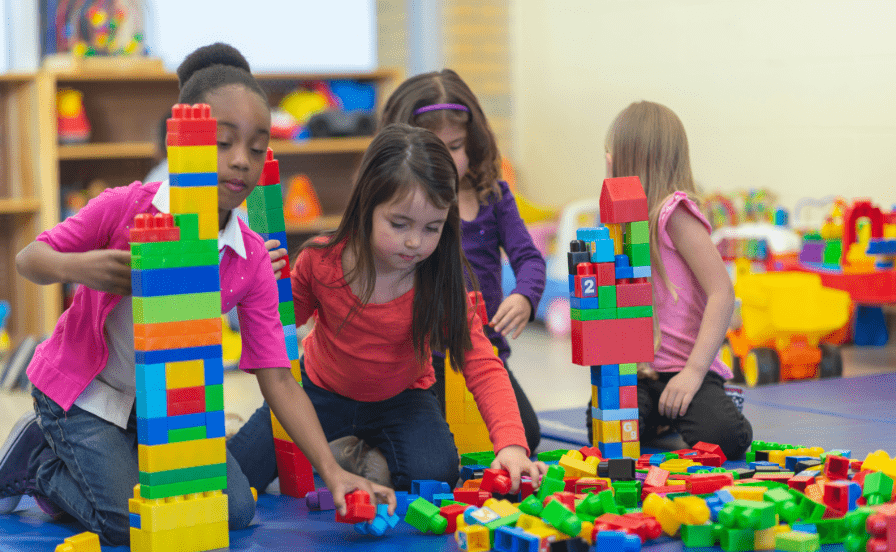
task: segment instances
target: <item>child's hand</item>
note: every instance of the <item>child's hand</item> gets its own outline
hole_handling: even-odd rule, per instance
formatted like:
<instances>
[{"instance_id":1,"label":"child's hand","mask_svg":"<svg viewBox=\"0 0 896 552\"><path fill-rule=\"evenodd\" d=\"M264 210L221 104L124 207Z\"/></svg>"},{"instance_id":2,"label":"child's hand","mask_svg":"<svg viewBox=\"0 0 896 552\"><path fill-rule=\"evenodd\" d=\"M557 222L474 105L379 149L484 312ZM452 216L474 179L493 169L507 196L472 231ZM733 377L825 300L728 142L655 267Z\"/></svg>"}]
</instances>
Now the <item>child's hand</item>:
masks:
<instances>
[{"instance_id":1,"label":"child's hand","mask_svg":"<svg viewBox=\"0 0 896 552\"><path fill-rule=\"evenodd\" d=\"M75 265L72 268L72 272L75 276L74 281L95 290L123 296L131 295L132 291L131 270L131 255L130 251L115 249L99 249L77 254Z\"/></svg>"},{"instance_id":2,"label":"child's hand","mask_svg":"<svg viewBox=\"0 0 896 552\"><path fill-rule=\"evenodd\" d=\"M694 396L702 384L705 374L696 369L686 367L670 379L661 395L659 403L659 413L664 416L673 419L685 414Z\"/></svg>"},{"instance_id":3,"label":"child's hand","mask_svg":"<svg viewBox=\"0 0 896 552\"><path fill-rule=\"evenodd\" d=\"M372 482L360 476L356 475L336 466L332 472L326 476L321 475L328 489L331 493L336 507L341 516L346 514L346 508L345 495L355 490L363 490L370 495L372 504L383 503L388 504L388 515L394 514L397 504L394 490Z\"/></svg>"},{"instance_id":4,"label":"child's hand","mask_svg":"<svg viewBox=\"0 0 896 552\"><path fill-rule=\"evenodd\" d=\"M506 469L512 480L511 493L517 493L520 483L520 477L523 473L528 474L531 479L534 488L537 489L540 485L542 476L547 472L547 467L545 463L540 461L536 462L532 462L527 456L523 447L516 445L510 445L500 450L496 455L495 459L490 466L493 469Z\"/></svg>"},{"instance_id":5,"label":"child's hand","mask_svg":"<svg viewBox=\"0 0 896 552\"><path fill-rule=\"evenodd\" d=\"M489 323L497 331L505 337L512 331L514 331L512 338L516 339L521 333L526 326L530 318L532 309L529 299L522 295L514 293L509 295L499 306L493 318Z\"/></svg>"},{"instance_id":6,"label":"child's hand","mask_svg":"<svg viewBox=\"0 0 896 552\"><path fill-rule=\"evenodd\" d=\"M265 242L265 247L268 249L272 265L273 271L276 274L286 266L288 262L288 254L286 248L278 248L280 245L280 241L271 239Z\"/></svg>"}]
</instances>

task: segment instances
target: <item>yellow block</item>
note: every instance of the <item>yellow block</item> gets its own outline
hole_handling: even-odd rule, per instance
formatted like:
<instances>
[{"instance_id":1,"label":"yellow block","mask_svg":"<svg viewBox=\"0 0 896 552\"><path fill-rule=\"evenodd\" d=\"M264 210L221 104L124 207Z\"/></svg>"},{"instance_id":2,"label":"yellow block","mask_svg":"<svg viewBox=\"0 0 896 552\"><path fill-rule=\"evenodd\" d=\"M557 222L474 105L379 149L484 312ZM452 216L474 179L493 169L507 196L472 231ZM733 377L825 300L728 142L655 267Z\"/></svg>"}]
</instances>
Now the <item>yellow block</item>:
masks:
<instances>
[{"instance_id":1,"label":"yellow block","mask_svg":"<svg viewBox=\"0 0 896 552\"><path fill-rule=\"evenodd\" d=\"M455 443L460 454L471 452L479 452L492 449L493 445L490 440L488 430L482 418L473 396L467 388L463 374L453 371L449 358L446 354L445 367L445 403L446 419L455 438Z\"/></svg>"},{"instance_id":2,"label":"yellow block","mask_svg":"<svg viewBox=\"0 0 896 552\"><path fill-rule=\"evenodd\" d=\"M217 239L219 230L219 216L217 211L213 212L198 212L198 238L201 240Z\"/></svg>"},{"instance_id":3,"label":"yellow block","mask_svg":"<svg viewBox=\"0 0 896 552\"><path fill-rule=\"evenodd\" d=\"M596 477L598 469L599 458L595 456L588 457L587 459L582 459L581 453L577 451L569 451L578 453L578 458L574 455L568 453L563 455L559 460L558 464L566 470L566 477L578 478L585 477Z\"/></svg>"},{"instance_id":4,"label":"yellow block","mask_svg":"<svg viewBox=\"0 0 896 552\"><path fill-rule=\"evenodd\" d=\"M754 531L754 550L775 550L776 546L775 540L778 533L776 526L768 529Z\"/></svg>"},{"instance_id":5,"label":"yellow block","mask_svg":"<svg viewBox=\"0 0 896 552\"><path fill-rule=\"evenodd\" d=\"M214 214L216 221L218 216L218 188L215 186L202 186L200 187L192 187L182 188L172 187L170 190L170 212L173 214L196 213L200 213L200 231L202 227L202 214Z\"/></svg>"},{"instance_id":6,"label":"yellow block","mask_svg":"<svg viewBox=\"0 0 896 552\"><path fill-rule=\"evenodd\" d=\"M896 455L891 459L886 451L880 450L868 454L862 464L862 469L880 471L892 478L896 479Z\"/></svg>"},{"instance_id":7,"label":"yellow block","mask_svg":"<svg viewBox=\"0 0 896 552\"><path fill-rule=\"evenodd\" d=\"M169 362L165 364L166 378L166 385L167 389L175 389L200 386L204 386L204 361L200 359L194 360L174 362Z\"/></svg>"},{"instance_id":8,"label":"yellow block","mask_svg":"<svg viewBox=\"0 0 896 552\"><path fill-rule=\"evenodd\" d=\"M599 431L598 434L598 438L599 442L608 443L615 443L622 442L621 425L619 420L601 420L598 426Z\"/></svg>"},{"instance_id":9,"label":"yellow block","mask_svg":"<svg viewBox=\"0 0 896 552\"><path fill-rule=\"evenodd\" d=\"M488 498L482 505L490 509L500 517L506 517L514 514L518 512L518 508L508 501L509 500L503 499L499 500L494 498Z\"/></svg>"},{"instance_id":10,"label":"yellow block","mask_svg":"<svg viewBox=\"0 0 896 552\"><path fill-rule=\"evenodd\" d=\"M466 423L475 424L479 423L484 424L481 414L475 402L465 402L463 406L464 414L464 419Z\"/></svg>"},{"instance_id":11,"label":"yellow block","mask_svg":"<svg viewBox=\"0 0 896 552\"><path fill-rule=\"evenodd\" d=\"M298 383L302 384L301 370L301 366L300 359L291 360L291 372L294 378Z\"/></svg>"},{"instance_id":12,"label":"yellow block","mask_svg":"<svg viewBox=\"0 0 896 552\"><path fill-rule=\"evenodd\" d=\"M621 441L626 442L639 440L639 424L638 420L622 420L620 423L621 437Z\"/></svg>"},{"instance_id":13,"label":"yellow block","mask_svg":"<svg viewBox=\"0 0 896 552\"><path fill-rule=\"evenodd\" d=\"M141 531L157 532L208 524L228 521L228 503L227 496L221 491L212 491L172 497L161 499L145 499L140 496L140 486L136 485L134 490L135 494L134 498L129 499L129 512L140 515Z\"/></svg>"},{"instance_id":14,"label":"yellow block","mask_svg":"<svg viewBox=\"0 0 896 552\"><path fill-rule=\"evenodd\" d=\"M624 457L637 459L641 456L640 447L640 441L633 441L629 442L622 442L622 453Z\"/></svg>"},{"instance_id":15,"label":"yellow block","mask_svg":"<svg viewBox=\"0 0 896 552\"><path fill-rule=\"evenodd\" d=\"M90 532L85 532L66 538L63 543L56 547L55 552L101 552L101 549L98 534Z\"/></svg>"},{"instance_id":16,"label":"yellow block","mask_svg":"<svg viewBox=\"0 0 896 552\"><path fill-rule=\"evenodd\" d=\"M138 445L138 458L140 471L147 472L154 472L165 471L183 468L225 463L226 457L225 437L218 438L154 445Z\"/></svg>"},{"instance_id":17,"label":"yellow block","mask_svg":"<svg viewBox=\"0 0 896 552\"><path fill-rule=\"evenodd\" d=\"M131 552L156 552L167 551L188 552L199 552L229 547L228 521L223 521L210 524L200 525L157 532L151 532L140 529L130 528Z\"/></svg>"},{"instance_id":18,"label":"yellow block","mask_svg":"<svg viewBox=\"0 0 896 552\"><path fill-rule=\"evenodd\" d=\"M589 543L590 546L594 544L592 537L594 527L593 523L586 521L582 521L581 531L578 535L579 538L581 538Z\"/></svg>"},{"instance_id":19,"label":"yellow block","mask_svg":"<svg viewBox=\"0 0 896 552\"><path fill-rule=\"evenodd\" d=\"M217 145L203 145L201 146L169 146L167 150L169 169L169 173L217 173Z\"/></svg>"},{"instance_id":20,"label":"yellow block","mask_svg":"<svg viewBox=\"0 0 896 552\"><path fill-rule=\"evenodd\" d=\"M614 242L614 254L619 255L623 254L623 236L622 225L617 223L605 224L609 231L609 236Z\"/></svg>"},{"instance_id":21,"label":"yellow block","mask_svg":"<svg viewBox=\"0 0 896 552\"><path fill-rule=\"evenodd\" d=\"M765 493L768 491L768 488L760 486L746 485L733 485L724 487L724 489L730 492L735 499L740 499L756 501L763 501Z\"/></svg>"},{"instance_id":22,"label":"yellow block","mask_svg":"<svg viewBox=\"0 0 896 552\"><path fill-rule=\"evenodd\" d=\"M704 525L710 518L710 511L705 500L696 496L685 496L683 497L678 497L673 500L673 505L676 509L676 514L681 523L691 525Z\"/></svg>"},{"instance_id":23,"label":"yellow block","mask_svg":"<svg viewBox=\"0 0 896 552\"><path fill-rule=\"evenodd\" d=\"M549 525L545 521L538 517L523 513L519 517L517 520L516 526L528 532L533 528L549 528Z\"/></svg>"},{"instance_id":24,"label":"yellow block","mask_svg":"<svg viewBox=\"0 0 896 552\"><path fill-rule=\"evenodd\" d=\"M468 552L483 552L491 550L491 541L489 529L483 525L475 524L477 525L468 525L456 531L455 538L459 548Z\"/></svg>"},{"instance_id":25,"label":"yellow block","mask_svg":"<svg viewBox=\"0 0 896 552\"><path fill-rule=\"evenodd\" d=\"M661 463L659 467L665 470L672 472L686 472L688 467L697 465L701 465L696 462L690 460L684 459L673 459L664 461L666 462Z\"/></svg>"},{"instance_id":26,"label":"yellow block","mask_svg":"<svg viewBox=\"0 0 896 552\"><path fill-rule=\"evenodd\" d=\"M276 417L272 410L271 412L271 416L273 435L274 438L284 440L289 442L293 442L291 438L288 434L285 429Z\"/></svg>"}]
</instances>

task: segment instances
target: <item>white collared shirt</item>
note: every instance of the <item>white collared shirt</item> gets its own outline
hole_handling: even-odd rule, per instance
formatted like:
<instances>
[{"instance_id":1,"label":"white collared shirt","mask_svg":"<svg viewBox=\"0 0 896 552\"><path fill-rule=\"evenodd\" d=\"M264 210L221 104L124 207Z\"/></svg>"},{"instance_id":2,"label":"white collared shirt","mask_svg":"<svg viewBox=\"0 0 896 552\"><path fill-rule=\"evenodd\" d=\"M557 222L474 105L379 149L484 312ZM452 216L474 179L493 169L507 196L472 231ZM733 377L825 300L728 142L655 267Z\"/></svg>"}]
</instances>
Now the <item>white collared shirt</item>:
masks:
<instances>
[{"instance_id":1,"label":"white collared shirt","mask_svg":"<svg viewBox=\"0 0 896 552\"><path fill-rule=\"evenodd\" d=\"M132 297L128 296L121 299L108 315L104 327L104 331L109 349L109 356L106 366L84 390L74 404L87 411L126 430L129 417L135 401L135 364L132 301ZM224 247L229 247L244 259L246 258L245 246L235 210L233 210L224 229L219 231L218 239L219 259L223 256ZM159 187L151 204L163 213L170 213L170 184L166 178Z\"/></svg>"}]
</instances>

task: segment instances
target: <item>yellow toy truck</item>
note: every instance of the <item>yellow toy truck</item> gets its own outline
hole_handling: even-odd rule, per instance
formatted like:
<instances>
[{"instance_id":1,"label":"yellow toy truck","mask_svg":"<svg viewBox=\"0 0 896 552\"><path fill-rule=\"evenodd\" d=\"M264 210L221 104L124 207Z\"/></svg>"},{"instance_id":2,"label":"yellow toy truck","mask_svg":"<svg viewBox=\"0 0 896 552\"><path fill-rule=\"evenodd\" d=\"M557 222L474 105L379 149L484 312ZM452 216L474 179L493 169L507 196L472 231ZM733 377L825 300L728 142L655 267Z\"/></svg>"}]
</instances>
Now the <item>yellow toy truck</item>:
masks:
<instances>
[{"instance_id":1,"label":"yellow toy truck","mask_svg":"<svg viewBox=\"0 0 896 552\"><path fill-rule=\"evenodd\" d=\"M816 274L800 272L769 272L754 274L738 274L734 286L735 294L740 300L740 324L733 323L720 352L722 360L733 370L734 380L750 387L758 385L800 379L838 377L842 375L842 359L839 346L820 342L823 337L848 323L851 300L847 292L821 286L821 278Z\"/></svg>"}]
</instances>

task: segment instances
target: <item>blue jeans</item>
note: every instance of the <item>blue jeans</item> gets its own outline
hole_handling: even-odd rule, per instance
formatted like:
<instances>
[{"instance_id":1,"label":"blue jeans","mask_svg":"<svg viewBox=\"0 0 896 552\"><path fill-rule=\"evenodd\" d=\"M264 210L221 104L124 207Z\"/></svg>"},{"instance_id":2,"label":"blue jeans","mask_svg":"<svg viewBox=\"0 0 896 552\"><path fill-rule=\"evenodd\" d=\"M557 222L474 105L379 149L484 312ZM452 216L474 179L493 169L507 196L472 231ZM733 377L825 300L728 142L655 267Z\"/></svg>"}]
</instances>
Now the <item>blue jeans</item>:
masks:
<instances>
[{"instance_id":1,"label":"blue jeans","mask_svg":"<svg viewBox=\"0 0 896 552\"><path fill-rule=\"evenodd\" d=\"M48 454L40 454L35 479L36 491L76 518L88 531L97 533L105 545L127 545L130 539L128 501L133 496L133 488L139 481L137 449L137 424L136 409L132 410L126 431L74 405L68 412L36 388L32 391L38 422L42 429L52 452ZM250 524L255 512L255 504L246 478L233 458L227 453L229 525L231 529L242 529Z\"/></svg>"},{"instance_id":2,"label":"blue jeans","mask_svg":"<svg viewBox=\"0 0 896 552\"><path fill-rule=\"evenodd\" d=\"M303 387L315 408L328 442L352 434L380 450L386 458L395 490L409 490L412 480L434 480L448 482L453 488L459 478L458 455L453 436L442 414L435 394L427 389L408 389L389 399L376 402L360 402L325 390L312 383L303 370ZM252 486L262 492L277 476L277 471L270 417L270 408L265 402L227 444L230 452L242 468Z\"/></svg>"}]
</instances>

